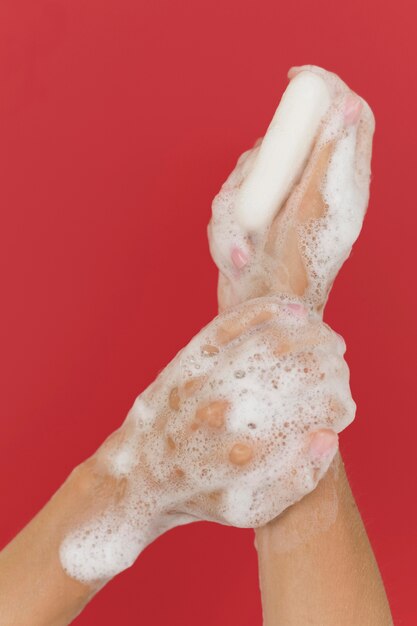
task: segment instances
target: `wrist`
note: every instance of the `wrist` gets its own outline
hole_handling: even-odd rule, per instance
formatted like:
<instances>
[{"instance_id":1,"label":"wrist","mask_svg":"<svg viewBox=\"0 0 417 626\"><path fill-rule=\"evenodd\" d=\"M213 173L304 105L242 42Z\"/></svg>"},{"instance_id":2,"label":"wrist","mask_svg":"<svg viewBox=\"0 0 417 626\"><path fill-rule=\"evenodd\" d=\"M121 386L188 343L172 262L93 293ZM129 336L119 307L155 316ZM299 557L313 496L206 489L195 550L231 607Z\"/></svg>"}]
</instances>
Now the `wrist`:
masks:
<instances>
[{"instance_id":1,"label":"wrist","mask_svg":"<svg viewBox=\"0 0 417 626\"><path fill-rule=\"evenodd\" d=\"M68 491L76 504L73 514L69 516L59 550L60 560L63 568L70 577L87 584L103 584L119 573L132 565L145 547L167 528L160 505L160 487L156 484L149 489L149 477L146 467L139 456L133 469L134 482L124 473L120 464L114 464L112 454L116 450L125 433L124 426L108 438L95 454L75 468L64 485L64 489Z\"/></svg>"},{"instance_id":2,"label":"wrist","mask_svg":"<svg viewBox=\"0 0 417 626\"><path fill-rule=\"evenodd\" d=\"M336 522L343 492L345 490L346 478L343 462L340 453L337 453L328 470L315 489L300 500L286 509L283 513L266 525L255 530L257 547L259 550L266 537L273 539L276 552L286 553L301 545L308 543L315 535L325 532Z\"/></svg>"}]
</instances>

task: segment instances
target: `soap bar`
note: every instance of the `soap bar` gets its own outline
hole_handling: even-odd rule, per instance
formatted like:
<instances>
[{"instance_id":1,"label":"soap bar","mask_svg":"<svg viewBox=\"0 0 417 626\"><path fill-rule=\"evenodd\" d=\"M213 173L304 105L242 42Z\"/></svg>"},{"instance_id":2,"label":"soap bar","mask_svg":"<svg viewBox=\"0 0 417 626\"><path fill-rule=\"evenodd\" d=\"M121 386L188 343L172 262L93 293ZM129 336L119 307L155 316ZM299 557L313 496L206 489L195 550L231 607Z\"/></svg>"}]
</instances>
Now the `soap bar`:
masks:
<instances>
[{"instance_id":1,"label":"soap bar","mask_svg":"<svg viewBox=\"0 0 417 626\"><path fill-rule=\"evenodd\" d=\"M270 224L274 216L279 210L294 184L301 174L306 161L311 151L320 124L331 103L331 98L327 84L318 74L308 71L302 71L291 80L282 98L263 140L251 172L241 187L236 202L236 219L246 231L261 231Z\"/></svg>"}]
</instances>

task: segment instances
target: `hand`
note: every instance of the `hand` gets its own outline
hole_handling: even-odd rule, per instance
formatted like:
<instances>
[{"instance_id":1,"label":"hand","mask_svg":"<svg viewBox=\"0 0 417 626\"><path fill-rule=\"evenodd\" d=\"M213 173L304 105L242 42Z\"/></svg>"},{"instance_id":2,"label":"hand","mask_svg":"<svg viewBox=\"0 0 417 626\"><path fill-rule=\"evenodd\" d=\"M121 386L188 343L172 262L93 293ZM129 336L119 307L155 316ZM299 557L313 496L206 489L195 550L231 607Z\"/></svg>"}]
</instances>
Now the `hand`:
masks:
<instances>
[{"instance_id":1,"label":"hand","mask_svg":"<svg viewBox=\"0 0 417 626\"><path fill-rule=\"evenodd\" d=\"M313 489L337 452L337 434L354 418L355 406L350 396L347 367L343 360L344 342L321 322L321 312L334 278L360 229L368 197L370 143L374 123L369 108L337 78L314 67L311 71L298 73L318 76L330 95L325 120L317 129L307 166L297 177L288 172L285 180L295 179L287 199L276 217L269 212L275 181L264 180L263 194L256 184L262 177L256 162L276 153L267 139L243 156L213 205L213 218L209 229L211 250L221 272L219 295L221 309L251 300L224 313L199 333L136 401L122 428L109 438L90 461L94 471L120 495L110 507L105 497L102 509L70 534L61 546L61 559L67 572L81 580L108 578L130 565L146 545L167 529L202 518L238 526L261 526ZM242 206L251 201L251 195L261 199L257 224L243 227ZM344 165L344 177L339 190L340 169Z\"/></svg>"},{"instance_id":2,"label":"hand","mask_svg":"<svg viewBox=\"0 0 417 626\"><path fill-rule=\"evenodd\" d=\"M211 254L219 269L219 285L218 294L220 310L252 298L274 293L300 297L307 307L322 311L332 284L360 231L369 198L370 163L374 122L373 114L365 101L355 94L334 74L313 66L290 69L289 103L284 97L263 140L258 140L253 148L242 155L214 201L212 218L209 227L209 238ZM303 85L303 89L314 89L310 95L324 110L322 119L317 121L316 110L302 109L295 120L290 113L296 109L302 95L291 92L294 82L313 78L319 83ZM297 168L286 172L285 181L280 174L289 162L294 168L298 164L290 157L296 148L301 157ZM304 134L295 148L291 137L304 125ZM310 140L306 137L312 126L316 129Z\"/></svg>"},{"instance_id":3,"label":"hand","mask_svg":"<svg viewBox=\"0 0 417 626\"><path fill-rule=\"evenodd\" d=\"M259 139L253 149L243 154L213 204L213 216L209 229L210 249L219 269L219 309L225 309L237 302L273 293L299 297L308 309L321 314L334 279L359 233L368 200L371 148L374 120L370 108L337 77L318 68L307 66L290 70L289 78L300 75L303 68L312 72L329 86L330 102L326 101L326 90L319 86L316 91L315 107L305 106L294 125L294 112L300 104L293 100L290 110L285 95L263 142ZM320 624L393 624L379 571L338 454L332 467L315 490L270 523L256 530L264 625L309 623ZM309 147L297 162L294 151L300 127L310 136L311 146L303 136L297 148ZM322 122L313 116L321 106L326 109ZM286 94L294 95L291 85Z\"/></svg>"},{"instance_id":4,"label":"hand","mask_svg":"<svg viewBox=\"0 0 417 626\"><path fill-rule=\"evenodd\" d=\"M349 392L347 366L343 360L344 342L324 324L316 313L308 311L301 305L276 296L252 301L234 308L218 317L201 331L172 361L149 388L138 397L121 428L111 435L80 472L88 471L96 477L94 513L80 518L61 546L60 557L65 570L73 577L84 582L110 578L133 563L142 549L164 531L175 526L197 520L208 520L244 527L252 527L264 524L313 489L329 465L337 449L337 433L353 420L355 408Z\"/></svg>"},{"instance_id":5,"label":"hand","mask_svg":"<svg viewBox=\"0 0 417 626\"><path fill-rule=\"evenodd\" d=\"M143 548L161 533L177 525L203 519L241 526L261 526L314 488L336 454L338 433L353 420L355 406L350 396L343 340L321 322L321 314L331 283L359 231L366 205L373 117L365 104L349 93L340 80L310 65L308 75L323 76L333 98L320 86L306 109L308 125L300 114L283 126L282 106L278 112L278 122L261 144L242 157L214 204L210 232L212 252L220 268L219 301L221 310L251 300L227 311L202 330L136 401L123 425L89 459L76 468L48 503L0 554L0 623L68 624L107 580L133 563ZM347 619L345 595L340 596L337 585L342 581L355 622L367 623L371 610L378 624L389 623L389 610L363 593L376 578L372 573L372 558L364 559L357 547L366 543L366 533L359 532L353 500L341 499L346 511L331 536L308 546L299 559L282 560L265 538L274 537L277 526L285 532L293 516L307 507L316 522L320 512L311 502L321 498L319 489L276 521L257 530L261 562L261 583L268 579L267 593L262 586L265 621L300 623L300 616L316 614L328 624ZM333 576L340 554L342 564L351 563L352 580ZM324 107L334 136L321 142L325 133L318 121ZM296 139L289 159L285 143L275 141L285 129ZM282 574L283 598L280 612L275 607L280 588L275 578ZM299 580L308 600L300 604ZM299 127L310 133L310 143L299 133ZM344 179L333 172L344 163ZM257 212L251 210L260 190ZM283 165L276 181L276 164ZM343 186L335 190L336 180L343 180ZM327 195L336 201L326 205ZM374 610L377 603L384 616Z\"/></svg>"}]
</instances>

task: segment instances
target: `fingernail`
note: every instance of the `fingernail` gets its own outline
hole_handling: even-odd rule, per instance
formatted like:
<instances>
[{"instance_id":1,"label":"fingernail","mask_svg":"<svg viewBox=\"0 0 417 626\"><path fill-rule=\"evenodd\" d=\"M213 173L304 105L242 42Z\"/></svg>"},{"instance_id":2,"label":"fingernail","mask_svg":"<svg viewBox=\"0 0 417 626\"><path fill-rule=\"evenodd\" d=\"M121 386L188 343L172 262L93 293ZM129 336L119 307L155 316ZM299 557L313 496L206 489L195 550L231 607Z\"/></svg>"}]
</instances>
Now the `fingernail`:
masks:
<instances>
[{"instance_id":1,"label":"fingernail","mask_svg":"<svg viewBox=\"0 0 417 626\"><path fill-rule=\"evenodd\" d=\"M304 317L307 315L307 311L305 307L301 304L297 303L290 303L286 305L287 310L298 317Z\"/></svg>"},{"instance_id":2,"label":"fingernail","mask_svg":"<svg viewBox=\"0 0 417 626\"><path fill-rule=\"evenodd\" d=\"M325 456L336 448L338 444L338 435L333 431L329 429L325 429L314 432L311 436L309 447L309 452L311 456L316 458Z\"/></svg>"},{"instance_id":3,"label":"fingernail","mask_svg":"<svg viewBox=\"0 0 417 626\"><path fill-rule=\"evenodd\" d=\"M241 269L246 265L248 261L248 257L247 256L240 248L236 247L232 248L231 257L233 263L237 269Z\"/></svg>"},{"instance_id":4,"label":"fingernail","mask_svg":"<svg viewBox=\"0 0 417 626\"><path fill-rule=\"evenodd\" d=\"M360 98L354 94L349 94L346 99L345 103L344 116L344 121L346 126L353 125L358 122L362 109L362 102Z\"/></svg>"},{"instance_id":5,"label":"fingernail","mask_svg":"<svg viewBox=\"0 0 417 626\"><path fill-rule=\"evenodd\" d=\"M287 76L290 80L301 71L301 66L292 66L289 70L287 74Z\"/></svg>"}]
</instances>

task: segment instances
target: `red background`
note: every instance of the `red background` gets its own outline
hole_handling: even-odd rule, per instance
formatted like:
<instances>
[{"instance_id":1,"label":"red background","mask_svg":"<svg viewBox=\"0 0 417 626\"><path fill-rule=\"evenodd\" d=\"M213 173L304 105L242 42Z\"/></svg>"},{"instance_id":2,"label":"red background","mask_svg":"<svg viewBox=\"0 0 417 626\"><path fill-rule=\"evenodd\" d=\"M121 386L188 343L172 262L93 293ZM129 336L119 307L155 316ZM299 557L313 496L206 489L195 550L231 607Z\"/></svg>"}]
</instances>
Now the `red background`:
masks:
<instances>
[{"instance_id":1,"label":"red background","mask_svg":"<svg viewBox=\"0 0 417 626\"><path fill-rule=\"evenodd\" d=\"M2 0L0 7L0 176L1 358L0 491L2 495L1 542L5 544L51 495L75 464L86 458L121 421L135 398L183 344L216 313L216 271L209 257L205 231L212 199L242 151L264 132L286 83L286 71L292 64L315 63L337 72L372 105L377 119L371 204L361 238L336 284L326 318L347 340L353 392L358 405L357 421L342 437L342 448L351 480L387 586L396 624L416 625L415 591L416 533L415 409L416 297L414 274L416 239L416 0L287 2L134 0ZM77 625L143 624L261 626L261 614L252 532L198 524L172 531L146 550L135 566L112 582L86 609Z\"/></svg>"}]
</instances>

